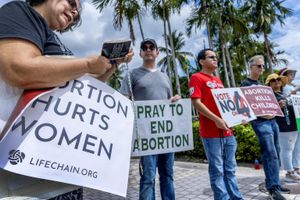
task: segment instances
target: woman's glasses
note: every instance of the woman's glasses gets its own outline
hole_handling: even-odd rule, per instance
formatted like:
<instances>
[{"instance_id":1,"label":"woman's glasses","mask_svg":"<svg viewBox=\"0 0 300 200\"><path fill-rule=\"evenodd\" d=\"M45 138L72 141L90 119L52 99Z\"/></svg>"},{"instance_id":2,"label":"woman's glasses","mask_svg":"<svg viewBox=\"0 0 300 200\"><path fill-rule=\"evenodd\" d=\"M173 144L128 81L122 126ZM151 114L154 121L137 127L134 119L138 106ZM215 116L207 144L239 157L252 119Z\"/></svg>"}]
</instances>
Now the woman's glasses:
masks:
<instances>
[{"instance_id":1,"label":"woman's glasses","mask_svg":"<svg viewBox=\"0 0 300 200\"><path fill-rule=\"evenodd\" d=\"M264 64L260 64L258 65L254 65L257 66L259 68L264 68Z\"/></svg>"},{"instance_id":2,"label":"woman's glasses","mask_svg":"<svg viewBox=\"0 0 300 200\"><path fill-rule=\"evenodd\" d=\"M270 82L275 83L273 82L280 81L281 81L281 78L276 78L278 79L271 79Z\"/></svg>"}]
</instances>

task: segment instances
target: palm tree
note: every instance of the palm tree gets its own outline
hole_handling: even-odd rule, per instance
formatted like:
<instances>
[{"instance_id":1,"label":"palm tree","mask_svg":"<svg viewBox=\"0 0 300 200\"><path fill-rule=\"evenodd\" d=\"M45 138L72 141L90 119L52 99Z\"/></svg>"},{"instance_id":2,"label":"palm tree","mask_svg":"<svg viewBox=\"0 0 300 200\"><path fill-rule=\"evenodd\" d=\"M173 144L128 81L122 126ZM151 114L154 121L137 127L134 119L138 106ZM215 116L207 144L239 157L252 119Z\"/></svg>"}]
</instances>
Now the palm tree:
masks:
<instances>
[{"instance_id":1,"label":"palm tree","mask_svg":"<svg viewBox=\"0 0 300 200\"><path fill-rule=\"evenodd\" d=\"M195 27L200 29L202 25L205 25L207 33L207 38L209 46L209 48L214 49L213 40L213 35L212 31L213 25L219 23L217 22L218 18L218 14L214 11L216 11L216 5L213 1L209 0L205 0L199 1L195 0L194 3L194 8L192 9L190 17L186 20L186 32L189 37L190 37L192 28ZM219 71L220 70L216 70L216 75L220 77Z\"/></svg>"},{"instance_id":2,"label":"palm tree","mask_svg":"<svg viewBox=\"0 0 300 200\"><path fill-rule=\"evenodd\" d=\"M176 86L177 94L181 95L181 92L179 80L177 66L174 49L174 44L173 40L171 36L172 32L170 20L170 13L173 12L178 12L179 14L181 6L188 2L188 0L171 0L167 1L163 0L155 0L151 1L147 0L147 2L144 0L145 6L151 8L152 15L154 19L161 19L166 25L167 32L163 34L166 37L168 37L168 39L164 39L169 41L168 44L170 45L171 49L171 57L172 63L174 67L175 77Z\"/></svg>"},{"instance_id":3,"label":"palm tree","mask_svg":"<svg viewBox=\"0 0 300 200\"><path fill-rule=\"evenodd\" d=\"M274 55L270 47L270 42L268 36L272 31L272 26L278 21L282 25L284 25L284 19L289 16L293 13L292 9L282 6L283 0L280 1L276 0L247 0L241 9L246 12L249 17L249 21L254 25L252 27L255 33L259 35L262 34L264 39L264 43L266 51L265 54L266 55L269 69L269 72L272 73L273 71Z\"/></svg>"},{"instance_id":4,"label":"palm tree","mask_svg":"<svg viewBox=\"0 0 300 200\"><path fill-rule=\"evenodd\" d=\"M111 4L115 4L113 5L114 9L114 12L113 25L116 30L121 30L123 25L124 19L126 19L127 20L130 33L130 37L134 45L136 39L133 24L133 20L136 19L138 20L139 27L143 41L144 39L144 35L141 20L141 18L145 11L144 12L143 6L142 8L137 0L114 0L116 1L110 0L93 0L92 2L101 13L105 7L111 6Z\"/></svg>"},{"instance_id":5,"label":"palm tree","mask_svg":"<svg viewBox=\"0 0 300 200\"><path fill-rule=\"evenodd\" d=\"M181 95L181 91L180 86L178 73L176 59L174 48L174 44L173 39L171 36L172 33L170 19L170 13L173 12L177 11L179 14L181 8L183 4L189 2L186 0L175 0L171 1L160 0L156 0L152 1L147 1L144 6L148 6L151 7L152 15L155 19L162 19L163 21L166 25L167 29L167 33L164 34L165 37L169 36L167 37L169 38L164 41L169 40L168 44L170 45L171 49L171 57L172 63L174 68L177 94Z\"/></svg>"},{"instance_id":6,"label":"palm tree","mask_svg":"<svg viewBox=\"0 0 300 200\"><path fill-rule=\"evenodd\" d=\"M183 71L185 72L189 80L189 69L191 66L187 58L187 56L189 56L193 57L193 53L187 51L183 51L181 50L185 45L185 43L183 33L175 31L173 31L171 36L173 40L174 44L174 47L175 57ZM167 61L171 55L170 56L171 50L169 47L168 49L164 47L159 47L160 52L164 53L167 55L161 59L158 63L158 66L165 66L167 63ZM175 73L175 69L173 65L172 67L174 75ZM168 40L168 46L170 46L170 40Z\"/></svg>"},{"instance_id":7,"label":"palm tree","mask_svg":"<svg viewBox=\"0 0 300 200\"><path fill-rule=\"evenodd\" d=\"M122 79L123 79L123 76L122 75L127 68L126 64L122 64L121 66L116 69L116 70L109 79L108 81L108 85L117 90L120 88Z\"/></svg>"}]
</instances>

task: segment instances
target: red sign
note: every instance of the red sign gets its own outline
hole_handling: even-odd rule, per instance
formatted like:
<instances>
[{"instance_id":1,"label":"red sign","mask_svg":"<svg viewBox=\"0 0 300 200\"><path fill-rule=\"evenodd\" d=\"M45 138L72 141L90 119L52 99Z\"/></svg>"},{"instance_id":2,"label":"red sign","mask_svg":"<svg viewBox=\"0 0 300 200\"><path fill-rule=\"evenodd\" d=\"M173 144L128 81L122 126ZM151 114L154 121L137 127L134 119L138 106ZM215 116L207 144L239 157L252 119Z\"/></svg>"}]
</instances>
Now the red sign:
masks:
<instances>
[{"instance_id":1,"label":"red sign","mask_svg":"<svg viewBox=\"0 0 300 200\"><path fill-rule=\"evenodd\" d=\"M284 116L278 103L273 92L272 88L265 86L251 86L249 87L241 87L241 89L244 95L251 107L256 116L272 115L279 116Z\"/></svg>"}]
</instances>

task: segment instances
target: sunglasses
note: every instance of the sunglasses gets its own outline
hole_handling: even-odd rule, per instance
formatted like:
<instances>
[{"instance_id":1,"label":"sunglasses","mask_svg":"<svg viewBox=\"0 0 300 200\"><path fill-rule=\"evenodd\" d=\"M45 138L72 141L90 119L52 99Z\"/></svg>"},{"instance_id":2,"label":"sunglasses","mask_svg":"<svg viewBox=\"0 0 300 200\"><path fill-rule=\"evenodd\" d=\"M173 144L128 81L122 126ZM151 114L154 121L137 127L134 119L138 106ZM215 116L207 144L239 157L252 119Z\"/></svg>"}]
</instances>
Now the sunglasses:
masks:
<instances>
[{"instance_id":1,"label":"sunglasses","mask_svg":"<svg viewBox=\"0 0 300 200\"><path fill-rule=\"evenodd\" d=\"M256 66L259 68L264 68L265 65L263 64L258 64L260 65L253 65Z\"/></svg>"},{"instance_id":2,"label":"sunglasses","mask_svg":"<svg viewBox=\"0 0 300 200\"><path fill-rule=\"evenodd\" d=\"M214 60L218 60L218 57L216 56L208 56L204 58L208 58Z\"/></svg>"},{"instance_id":3,"label":"sunglasses","mask_svg":"<svg viewBox=\"0 0 300 200\"><path fill-rule=\"evenodd\" d=\"M143 46L140 48L144 51L147 51L149 49L151 51L152 51L156 48L152 45L148 46Z\"/></svg>"},{"instance_id":4,"label":"sunglasses","mask_svg":"<svg viewBox=\"0 0 300 200\"><path fill-rule=\"evenodd\" d=\"M80 9L76 2L76 0L67 0L67 1L72 8L73 10L74 8L77 12L78 14L80 10Z\"/></svg>"},{"instance_id":5,"label":"sunglasses","mask_svg":"<svg viewBox=\"0 0 300 200\"><path fill-rule=\"evenodd\" d=\"M281 81L281 78L276 78L278 79L271 79L270 82L275 83L273 82L280 81Z\"/></svg>"}]
</instances>

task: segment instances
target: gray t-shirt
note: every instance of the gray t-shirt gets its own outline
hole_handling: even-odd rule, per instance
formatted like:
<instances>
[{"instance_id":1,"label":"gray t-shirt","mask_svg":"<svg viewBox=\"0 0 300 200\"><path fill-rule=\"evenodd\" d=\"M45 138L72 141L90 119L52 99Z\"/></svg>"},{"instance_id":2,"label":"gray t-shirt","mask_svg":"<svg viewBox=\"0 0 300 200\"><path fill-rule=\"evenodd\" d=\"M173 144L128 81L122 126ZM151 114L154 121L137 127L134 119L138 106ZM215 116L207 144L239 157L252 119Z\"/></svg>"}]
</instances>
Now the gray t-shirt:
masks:
<instances>
[{"instance_id":1,"label":"gray t-shirt","mask_svg":"<svg viewBox=\"0 0 300 200\"><path fill-rule=\"evenodd\" d=\"M167 76L163 73L158 70L153 72L152 72L147 69L143 67L139 67L130 71L130 77L134 99L135 100L158 100L169 99L171 96L170 82ZM125 95L127 96L131 96L130 90L128 82L129 75L127 73L124 78L121 85L120 92Z\"/></svg>"}]
</instances>

